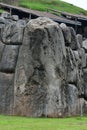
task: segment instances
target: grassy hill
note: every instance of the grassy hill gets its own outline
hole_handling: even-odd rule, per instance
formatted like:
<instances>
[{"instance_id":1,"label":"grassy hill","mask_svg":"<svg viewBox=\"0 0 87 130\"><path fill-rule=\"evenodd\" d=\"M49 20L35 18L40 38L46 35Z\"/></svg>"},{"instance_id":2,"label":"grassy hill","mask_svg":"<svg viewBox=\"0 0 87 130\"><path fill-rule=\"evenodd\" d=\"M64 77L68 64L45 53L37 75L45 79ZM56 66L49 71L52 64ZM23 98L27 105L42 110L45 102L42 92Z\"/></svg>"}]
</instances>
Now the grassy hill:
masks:
<instances>
[{"instance_id":1,"label":"grassy hill","mask_svg":"<svg viewBox=\"0 0 87 130\"><path fill-rule=\"evenodd\" d=\"M46 9L49 8L53 9L67 12L75 14L80 14L87 15L87 11L85 11L85 10L80 8L68 3L58 0L20 0L19 5L20 6L32 9L37 10L44 11L48 10Z\"/></svg>"}]
</instances>

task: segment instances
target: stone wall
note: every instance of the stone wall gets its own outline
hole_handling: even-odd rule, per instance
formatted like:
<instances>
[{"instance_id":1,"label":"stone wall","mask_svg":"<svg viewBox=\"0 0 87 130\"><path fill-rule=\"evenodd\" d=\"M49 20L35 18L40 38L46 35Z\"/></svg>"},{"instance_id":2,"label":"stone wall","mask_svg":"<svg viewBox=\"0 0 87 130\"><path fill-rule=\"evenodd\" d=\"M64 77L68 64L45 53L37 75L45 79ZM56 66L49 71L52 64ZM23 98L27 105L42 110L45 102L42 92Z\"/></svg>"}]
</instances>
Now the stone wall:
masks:
<instances>
[{"instance_id":1,"label":"stone wall","mask_svg":"<svg viewBox=\"0 0 87 130\"><path fill-rule=\"evenodd\" d=\"M87 114L87 74L87 40L83 40L82 36L79 34L76 35L75 30L71 27L66 26L64 23L60 24L54 22L48 18L42 17L32 20L19 20L18 16L11 16L7 13L3 13L0 18L0 113L12 115L17 115L35 117L57 117L72 116L79 115L81 110L81 106L82 104L84 114Z\"/></svg>"}]
</instances>

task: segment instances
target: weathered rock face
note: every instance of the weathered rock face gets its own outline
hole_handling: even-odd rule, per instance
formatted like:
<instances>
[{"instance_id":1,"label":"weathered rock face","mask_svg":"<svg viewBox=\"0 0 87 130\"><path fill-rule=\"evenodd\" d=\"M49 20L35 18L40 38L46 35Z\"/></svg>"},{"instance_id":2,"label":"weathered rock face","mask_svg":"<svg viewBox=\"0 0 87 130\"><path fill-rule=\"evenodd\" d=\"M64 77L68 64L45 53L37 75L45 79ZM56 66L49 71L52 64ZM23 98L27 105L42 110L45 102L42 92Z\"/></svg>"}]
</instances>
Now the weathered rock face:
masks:
<instances>
[{"instance_id":1,"label":"weathered rock face","mask_svg":"<svg viewBox=\"0 0 87 130\"><path fill-rule=\"evenodd\" d=\"M0 34L0 79L0 113L7 114L11 114L27 116L34 117L39 117L43 116L48 117L57 117L72 116L76 115L80 113L80 107L81 105L80 98L84 99L82 104L84 112L87 113L87 85L86 81L87 73L87 59L86 48L82 40L82 36L78 34L77 37L74 29L63 24L60 25L47 18L39 18L32 20L28 22L24 20L19 20L17 16L10 16L10 18L6 15L3 14L0 18L0 22L2 19ZM3 27L2 25L3 22Z\"/></svg>"},{"instance_id":2,"label":"weathered rock face","mask_svg":"<svg viewBox=\"0 0 87 130\"><path fill-rule=\"evenodd\" d=\"M66 97L67 101L68 107L67 105L68 113L66 114L71 115L76 115L76 113L79 114L78 109L79 111L78 107L79 109L78 95L79 94L78 90L75 85L71 84L68 84L67 89L67 99Z\"/></svg>"},{"instance_id":3,"label":"weathered rock face","mask_svg":"<svg viewBox=\"0 0 87 130\"><path fill-rule=\"evenodd\" d=\"M61 107L63 107L62 101L61 88L64 79L65 80L66 79L65 74L65 68L66 68L64 64L66 56L64 41L63 37L62 32L58 24L46 18L39 18L35 20L31 20L26 26L24 35L23 44L20 49L15 76L15 82L14 86L15 92L14 90L15 96L15 112L18 114L33 116L43 116L41 115L50 116L58 116L58 114L62 114L60 111Z\"/></svg>"},{"instance_id":4,"label":"weathered rock face","mask_svg":"<svg viewBox=\"0 0 87 130\"><path fill-rule=\"evenodd\" d=\"M3 28L1 32L1 36L3 43L7 44L11 44L15 45L13 44L19 45L17 44L22 44L23 33L24 27L21 23L22 22L17 21L19 22L14 23L16 22L13 22L9 24L8 24Z\"/></svg>"},{"instance_id":5,"label":"weathered rock face","mask_svg":"<svg viewBox=\"0 0 87 130\"><path fill-rule=\"evenodd\" d=\"M13 74L1 73L0 71L0 113L7 114L13 114L13 103L14 99L13 101L14 97L13 90L14 90L13 85L14 81L13 83L13 78L14 78Z\"/></svg>"},{"instance_id":6,"label":"weathered rock face","mask_svg":"<svg viewBox=\"0 0 87 130\"><path fill-rule=\"evenodd\" d=\"M10 33L9 30L8 30L4 32L2 31L5 30L6 30L7 26L10 26L10 23L12 25L14 21L12 21L9 17L9 15L7 15L3 14L0 18L0 41L1 39L0 44L0 98L1 96L0 101L0 113L7 114L11 114L11 115L13 114L14 100L14 79L15 69L17 61L19 49L20 48L20 44L16 45L16 39L13 45L12 41L11 43L10 41L8 46L8 39L13 36L13 31L15 30L11 29L10 28ZM17 34L15 33L19 34L18 33L16 29L14 34ZM16 35L15 39L19 37L20 36ZM3 33L4 33L6 37L4 37ZM3 42L3 39L5 39L5 42ZM3 20L2 22L1 24L1 20ZM15 25L17 24L16 22ZM8 35L9 32L9 37Z\"/></svg>"},{"instance_id":7,"label":"weathered rock face","mask_svg":"<svg viewBox=\"0 0 87 130\"><path fill-rule=\"evenodd\" d=\"M4 72L8 72L11 73L15 71L16 64L17 60L18 50L19 50L19 46L9 45L11 46L6 45L4 48L1 61L0 64L0 71Z\"/></svg>"},{"instance_id":8,"label":"weathered rock face","mask_svg":"<svg viewBox=\"0 0 87 130\"><path fill-rule=\"evenodd\" d=\"M65 25L67 24L61 23L60 26L63 32L65 41L66 46L70 46L71 42L71 33L70 28Z\"/></svg>"},{"instance_id":9,"label":"weathered rock face","mask_svg":"<svg viewBox=\"0 0 87 130\"><path fill-rule=\"evenodd\" d=\"M84 39L82 46L87 54L87 38L85 41Z\"/></svg>"}]
</instances>

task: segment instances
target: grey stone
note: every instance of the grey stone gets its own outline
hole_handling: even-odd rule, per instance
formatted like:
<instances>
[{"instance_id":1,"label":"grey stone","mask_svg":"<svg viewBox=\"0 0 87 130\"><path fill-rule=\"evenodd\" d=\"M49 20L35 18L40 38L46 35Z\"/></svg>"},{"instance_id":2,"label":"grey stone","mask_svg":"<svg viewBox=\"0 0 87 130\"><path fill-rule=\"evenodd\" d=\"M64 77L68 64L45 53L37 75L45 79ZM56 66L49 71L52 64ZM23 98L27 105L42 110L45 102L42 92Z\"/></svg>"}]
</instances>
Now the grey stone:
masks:
<instances>
[{"instance_id":1,"label":"grey stone","mask_svg":"<svg viewBox=\"0 0 87 130\"><path fill-rule=\"evenodd\" d=\"M18 20L17 23L17 25L21 27L25 27L27 23L26 20Z\"/></svg>"},{"instance_id":2,"label":"grey stone","mask_svg":"<svg viewBox=\"0 0 87 130\"><path fill-rule=\"evenodd\" d=\"M78 44L78 48L81 48L82 46L82 40L83 42L82 35L81 34L77 34L76 36Z\"/></svg>"},{"instance_id":3,"label":"grey stone","mask_svg":"<svg viewBox=\"0 0 87 130\"><path fill-rule=\"evenodd\" d=\"M2 42L6 44L13 45L18 45L22 44L23 36L23 32L24 28L23 25L19 24L19 22L14 23L13 21L12 23L8 24L1 30L1 34Z\"/></svg>"},{"instance_id":4,"label":"grey stone","mask_svg":"<svg viewBox=\"0 0 87 130\"><path fill-rule=\"evenodd\" d=\"M61 23L60 26L63 32L64 37L65 41L65 43L68 47L70 45L71 41L71 35L70 28L67 26L65 25L67 24Z\"/></svg>"},{"instance_id":5,"label":"grey stone","mask_svg":"<svg viewBox=\"0 0 87 130\"><path fill-rule=\"evenodd\" d=\"M76 62L78 65L79 66L81 67L82 65L81 58L78 51L73 51L73 52L75 56Z\"/></svg>"},{"instance_id":6,"label":"grey stone","mask_svg":"<svg viewBox=\"0 0 87 130\"><path fill-rule=\"evenodd\" d=\"M76 87L78 88L79 94L80 95L82 94L80 93L84 93L84 84L83 73L83 69L79 68L78 69L77 78Z\"/></svg>"},{"instance_id":7,"label":"grey stone","mask_svg":"<svg viewBox=\"0 0 87 130\"><path fill-rule=\"evenodd\" d=\"M84 91L84 85L83 72L83 68L85 67L86 63L86 58L84 52L84 51L81 47L81 49L77 51L73 51L73 52L75 56L77 69L76 80L76 87L78 88L79 94L83 93ZM83 53L83 58L82 55L82 51ZM83 60L84 57L84 62Z\"/></svg>"},{"instance_id":8,"label":"grey stone","mask_svg":"<svg viewBox=\"0 0 87 130\"><path fill-rule=\"evenodd\" d=\"M5 18L1 17L0 18L0 26L2 24L6 24L6 22Z\"/></svg>"},{"instance_id":9,"label":"grey stone","mask_svg":"<svg viewBox=\"0 0 87 130\"><path fill-rule=\"evenodd\" d=\"M67 101L68 107L67 105L68 113L66 113L70 116L71 115L76 115L77 113L80 114L78 113L80 108L79 109L78 96L78 90L75 85L71 84L68 84L67 89Z\"/></svg>"},{"instance_id":10,"label":"grey stone","mask_svg":"<svg viewBox=\"0 0 87 130\"><path fill-rule=\"evenodd\" d=\"M78 47L77 37L76 39L76 34L75 30L71 27L70 26L71 38L71 42L70 47L72 50L76 50L80 47Z\"/></svg>"},{"instance_id":11,"label":"grey stone","mask_svg":"<svg viewBox=\"0 0 87 130\"><path fill-rule=\"evenodd\" d=\"M67 47L66 50L67 54L66 59L67 73L67 81L70 83L76 84L77 79L76 79L78 71L78 68L76 67L78 67L75 56L71 48L69 47Z\"/></svg>"},{"instance_id":12,"label":"grey stone","mask_svg":"<svg viewBox=\"0 0 87 130\"><path fill-rule=\"evenodd\" d=\"M13 102L14 92L13 89L14 91L13 80L13 74L9 74L1 73L0 71L0 114L7 114L11 115L12 114L13 106Z\"/></svg>"},{"instance_id":13,"label":"grey stone","mask_svg":"<svg viewBox=\"0 0 87 130\"><path fill-rule=\"evenodd\" d=\"M0 103L0 113L5 114L10 114L26 116L35 117L60 117L78 115L80 112L81 105L79 97L81 97L83 100L82 104L85 115L87 112L87 55L85 49L81 47L82 42L82 38L80 34L76 35L75 30L63 24L60 25L47 18L43 17L31 20L27 24L27 20L20 20L16 21L17 19L13 20L10 18L4 18L3 16L0 26L0 36L2 40L0 43L0 98L1 96ZM5 19L5 22L2 20ZM4 25L2 28L2 24Z\"/></svg>"},{"instance_id":14,"label":"grey stone","mask_svg":"<svg viewBox=\"0 0 87 130\"><path fill-rule=\"evenodd\" d=\"M78 50L79 56L81 60L81 64L82 68L86 67L86 56L85 52L83 48L82 48Z\"/></svg>"},{"instance_id":15,"label":"grey stone","mask_svg":"<svg viewBox=\"0 0 87 130\"><path fill-rule=\"evenodd\" d=\"M1 14L1 18L2 17L7 19L12 17L11 16L10 13L6 12L4 12Z\"/></svg>"},{"instance_id":16,"label":"grey stone","mask_svg":"<svg viewBox=\"0 0 87 130\"><path fill-rule=\"evenodd\" d=\"M83 82L84 82L83 79L82 66L82 62L80 58L79 53L76 51L72 51L71 48L67 47L69 48L66 48L67 56L66 62L67 70L67 82L71 84L74 84L78 89L79 93L83 92L83 85L84 87Z\"/></svg>"},{"instance_id":17,"label":"grey stone","mask_svg":"<svg viewBox=\"0 0 87 130\"><path fill-rule=\"evenodd\" d=\"M0 62L3 54L3 53L5 45L0 41Z\"/></svg>"},{"instance_id":18,"label":"grey stone","mask_svg":"<svg viewBox=\"0 0 87 130\"><path fill-rule=\"evenodd\" d=\"M87 66L87 53L86 55L86 68Z\"/></svg>"},{"instance_id":19,"label":"grey stone","mask_svg":"<svg viewBox=\"0 0 87 130\"><path fill-rule=\"evenodd\" d=\"M25 29L24 35L23 44L20 48L18 60L16 68L14 86L14 93L15 97L14 98L14 113L16 114L30 116L36 116L34 117L40 116L44 116L55 117L62 116L63 112L62 113L64 105L65 106L63 102L65 102L64 97L62 100L61 89L61 85L62 87L66 78L65 74L66 68L64 64L66 56L66 52L65 47L62 31L58 24L47 18L42 17L34 20L30 20Z\"/></svg>"},{"instance_id":20,"label":"grey stone","mask_svg":"<svg viewBox=\"0 0 87 130\"><path fill-rule=\"evenodd\" d=\"M82 46L87 54L87 39L82 42Z\"/></svg>"},{"instance_id":21,"label":"grey stone","mask_svg":"<svg viewBox=\"0 0 87 130\"><path fill-rule=\"evenodd\" d=\"M11 73L15 71L16 61L17 63L17 58L18 54L19 46L9 45L10 46L6 45L5 46L2 56L0 64L0 71L4 72L8 73L7 72ZM3 49L3 48L2 47L2 49ZM2 50L1 49L1 51L2 51Z\"/></svg>"},{"instance_id":22,"label":"grey stone","mask_svg":"<svg viewBox=\"0 0 87 130\"><path fill-rule=\"evenodd\" d=\"M6 21L3 17L0 17L0 41L1 39L1 29L5 27Z\"/></svg>"},{"instance_id":23,"label":"grey stone","mask_svg":"<svg viewBox=\"0 0 87 130\"><path fill-rule=\"evenodd\" d=\"M11 18L12 20L16 21L20 20L19 19L18 15L12 15Z\"/></svg>"}]
</instances>

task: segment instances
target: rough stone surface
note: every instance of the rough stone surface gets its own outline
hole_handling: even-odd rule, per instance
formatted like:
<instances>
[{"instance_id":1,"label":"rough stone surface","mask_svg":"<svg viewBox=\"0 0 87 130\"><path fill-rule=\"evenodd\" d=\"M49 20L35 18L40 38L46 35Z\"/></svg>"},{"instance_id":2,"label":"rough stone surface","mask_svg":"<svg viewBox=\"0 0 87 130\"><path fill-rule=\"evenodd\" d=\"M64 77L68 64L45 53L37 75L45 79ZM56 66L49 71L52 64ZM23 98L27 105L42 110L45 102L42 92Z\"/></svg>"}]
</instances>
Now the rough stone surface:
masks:
<instances>
[{"instance_id":1,"label":"rough stone surface","mask_svg":"<svg viewBox=\"0 0 87 130\"><path fill-rule=\"evenodd\" d=\"M5 45L0 41L0 63L1 61L1 60L3 53Z\"/></svg>"},{"instance_id":2,"label":"rough stone surface","mask_svg":"<svg viewBox=\"0 0 87 130\"><path fill-rule=\"evenodd\" d=\"M3 73L0 72L0 113L7 114L12 114L13 108L13 100L14 96L13 89L14 91L13 80L13 74L9 74Z\"/></svg>"},{"instance_id":3,"label":"rough stone surface","mask_svg":"<svg viewBox=\"0 0 87 130\"><path fill-rule=\"evenodd\" d=\"M6 12L3 12L1 15L1 17L6 18L6 19L10 18L11 14L10 16L10 13Z\"/></svg>"},{"instance_id":4,"label":"rough stone surface","mask_svg":"<svg viewBox=\"0 0 87 130\"><path fill-rule=\"evenodd\" d=\"M0 114L10 114L26 116L35 117L57 117L72 116L80 114L81 108L81 104L82 102L83 112L87 115L87 60L86 47L83 47L82 37L80 34L76 35L75 30L71 27L69 27L64 24L58 25L60 24L56 23L49 19L44 17L31 20L20 20L15 16L10 16L6 14L7 16L3 14L0 18Z\"/></svg>"},{"instance_id":5,"label":"rough stone surface","mask_svg":"<svg viewBox=\"0 0 87 130\"><path fill-rule=\"evenodd\" d=\"M69 46L71 42L71 32L69 27L67 26L65 26L67 25L63 23L61 24L60 25L61 29L62 29L65 41L66 46Z\"/></svg>"},{"instance_id":6,"label":"rough stone surface","mask_svg":"<svg viewBox=\"0 0 87 130\"><path fill-rule=\"evenodd\" d=\"M82 46L82 40L83 42L82 37L82 35L81 34L77 34L76 36L78 44L78 48L81 48Z\"/></svg>"},{"instance_id":7,"label":"rough stone surface","mask_svg":"<svg viewBox=\"0 0 87 130\"><path fill-rule=\"evenodd\" d=\"M0 27L2 23L3 24L6 24L6 22L5 18L1 17L0 18Z\"/></svg>"},{"instance_id":8,"label":"rough stone surface","mask_svg":"<svg viewBox=\"0 0 87 130\"><path fill-rule=\"evenodd\" d=\"M79 54L79 51L77 50L75 51L73 51L76 61L76 62L80 68L81 66L82 68L82 63L81 58Z\"/></svg>"},{"instance_id":9,"label":"rough stone surface","mask_svg":"<svg viewBox=\"0 0 87 130\"><path fill-rule=\"evenodd\" d=\"M0 42L1 40L1 31L3 27L4 29L6 22L6 20L2 17L0 17Z\"/></svg>"},{"instance_id":10,"label":"rough stone surface","mask_svg":"<svg viewBox=\"0 0 87 130\"><path fill-rule=\"evenodd\" d=\"M76 34L75 30L71 27L70 26L71 38L71 42L70 46L72 50L76 50L80 47L78 47L77 37L76 39Z\"/></svg>"},{"instance_id":11,"label":"rough stone surface","mask_svg":"<svg viewBox=\"0 0 87 130\"><path fill-rule=\"evenodd\" d=\"M76 85L77 77L78 70L77 66L78 68L77 64L74 53L73 52L71 49L72 48L67 47L69 48L66 48L67 56L66 67L67 65L67 81L71 83L75 83Z\"/></svg>"},{"instance_id":12,"label":"rough stone surface","mask_svg":"<svg viewBox=\"0 0 87 130\"><path fill-rule=\"evenodd\" d=\"M81 65L83 68L86 67L86 54L83 48L82 48L78 50L79 56L81 60Z\"/></svg>"},{"instance_id":13,"label":"rough stone surface","mask_svg":"<svg viewBox=\"0 0 87 130\"><path fill-rule=\"evenodd\" d=\"M23 36L23 32L24 28L23 25L19 24L19 22L15 23L13 22L9 24L8 24L1 30L1 34L2 42L6 44L7 44L11 45L10 44L14 45L18 45L22 44ZM21 22L20 21L20 23L21 23Z\"/></svg>"},{"instance_id":14,"label":"rough stone surface","mask_svg":"<svg viewBox=\"0 0 87 130\"><path fill-rule=\"evenodd\" d=\"M85 50L86 54L87 52L87 39L82 42L82 46Z\"/></svg>"},{"instance_id":15,"label":"rough stone surface","mask_svg":"<svg viewBox=\"0 0 87 130\"><path fill-rule=\"evenodd\" d=\"M17 21L19 20L19 17L16 15L12 15L11 18L12 20Z\"/></svg>"},{"instance_id":16,"label":"rough stone surface","mask_svg":"<svg viewBox=\"0 0 87 130\"><path fill-rule=\"evenodd\" d=\"M67 94L68 92L67 97L67 102L68 106L67 107L68 111L68 115L76 115L76 111L79 115L78 110L79 110L78 97L78 90L75 85L71 84L68 84L67 89Z\"/></svg>"},{"instance_id":17,"label":"rough stone surface","mask_svg":"<svg viewBox=\"0 0 87 130\"><path fill-rule=\"evenodd\" d=\"M87 52L86 54L86 68L87 66Z\"/></svg>"},{"instance_id":18,"label":"rough stone surface","mask_svg":"<svg viewBox=\"0 0 87 130\"><path fill-rule=\"evenodd\" d=\"M5 45L2 56L0 64L0 71L2 72L6 72L7 74L7 72L11 73L15 71L16 64L18 55L19 47L20 46L9 45ZM1 52L3 48L3 47L2 45Z\"/></svg>"},{"instance_id":19,"label":"rough stone surface","mask_svg":"<svg viewBox=\"0 0 87 130\"><path fill-rule=\"evenodd\" d=\"M63 107L61 93L61 87L63 83L63 80L66 78L64 73L65 71L64 60L66 56L65 46L64 44L64 40L61 29L60 28L58 24L46 18L39 18L35 20L31 20L26 26L24 35L23 44L20 49L17 66L16 68L14 89L15 91L15 113L18 114L32 116L42 116L57 117L62 115L61 111L61 107Z\"/></svg>"}]
</instances>

